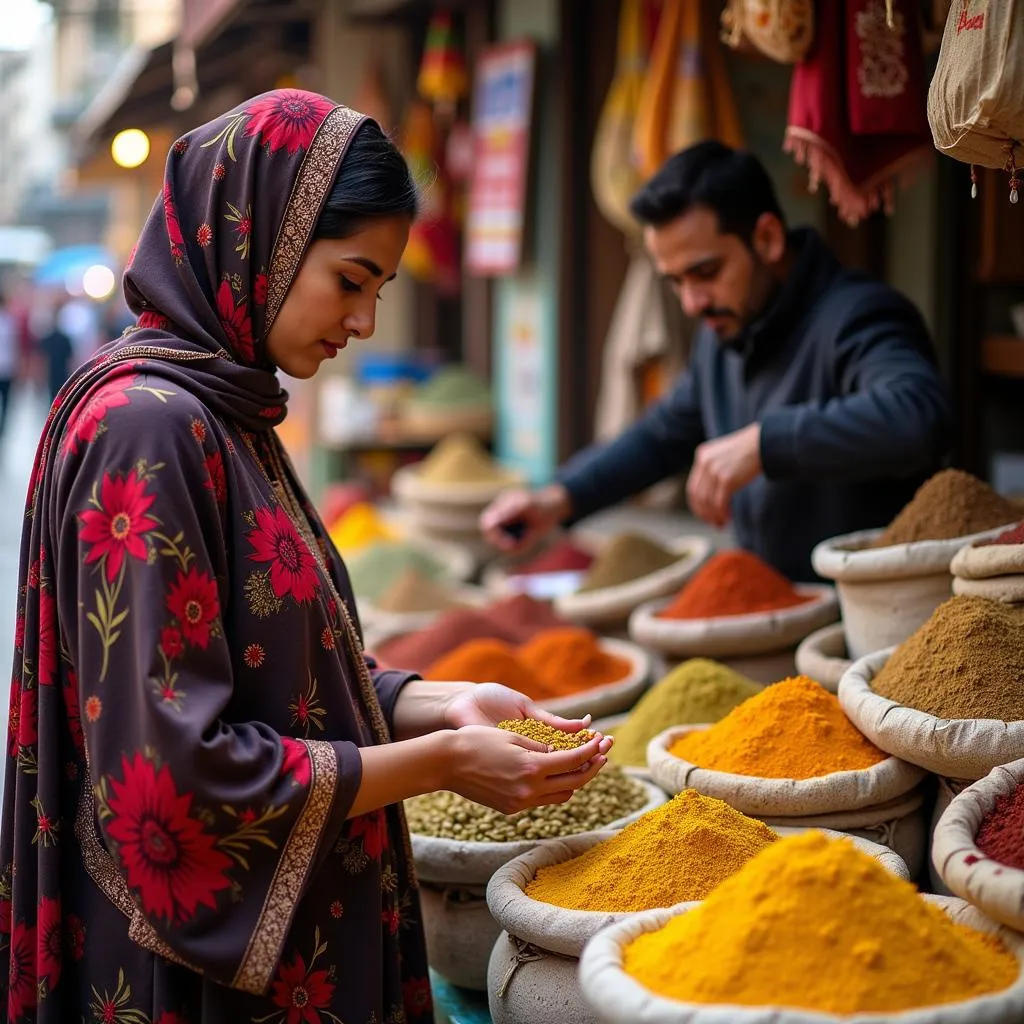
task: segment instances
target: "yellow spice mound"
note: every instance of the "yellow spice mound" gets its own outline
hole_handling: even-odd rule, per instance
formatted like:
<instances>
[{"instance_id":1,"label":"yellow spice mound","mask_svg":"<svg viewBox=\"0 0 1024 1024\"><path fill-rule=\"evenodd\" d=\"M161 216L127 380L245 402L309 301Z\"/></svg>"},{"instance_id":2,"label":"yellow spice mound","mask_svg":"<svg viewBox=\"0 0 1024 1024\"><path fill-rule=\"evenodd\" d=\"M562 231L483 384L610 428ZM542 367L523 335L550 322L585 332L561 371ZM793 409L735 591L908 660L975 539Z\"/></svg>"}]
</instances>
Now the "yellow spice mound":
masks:
<instances>
[{"instance_id":1,"label":"yellow spice mound","mask_svg":"<svg viewBox=\"0 0 1024 1024\"><path fill-rule=\"evenodd\" d=\"M701 768L761 778L806 779L840 771L867 769L888 756L872 744L846 717L836 697L807 677L794 677L772 685L745 701L708 730L688 734L671 745L670 753Z\"/></svg>"},{"instance_id":2,"label":"yellow spice mound","mask_svg":"<svg viewBox=\"0 0 1024 1024\"><path fill-rule=\"evenodd\" d=\"M768 826L733 809L723 801L687 789L667 803L645 815L616 835L569 861L541 868L525 892L533 899L574 910L626 912L671 906L679 902L700 900L766 846L777 841L777 836Z\"/></svg>"},{"instance_id":3,"label":"yellow spice mound","mask_svg":"<svg viewBox=\"0 0 1024 1024\"><path fill-rule=\"evenodd\" d=\"M510 478L505 470L491 458L477 439L470 434L456 433L448 436L438 444L422 462L418 470L420 479L433 483L473 484L488 483L500 483Z\"/></svg>"},{"instance_id":4,"label":"yellow spice mound","mask_svg":"<svg viewBox=\"0 0 1024 1024\"><path fill-rule=\"evenodd\" d=\"M653 993L686 1002L790 1007L837 1014L890 1013L969 999L1003 990L1018 978L1018 962L996 938L955 923L938 908L923 901L911 884L899 879L848 842L812 832L775 842L722 884L700 906L671 920L660 930L639 936L624 949L624 969Z\"/></svg>"}]
</instances>

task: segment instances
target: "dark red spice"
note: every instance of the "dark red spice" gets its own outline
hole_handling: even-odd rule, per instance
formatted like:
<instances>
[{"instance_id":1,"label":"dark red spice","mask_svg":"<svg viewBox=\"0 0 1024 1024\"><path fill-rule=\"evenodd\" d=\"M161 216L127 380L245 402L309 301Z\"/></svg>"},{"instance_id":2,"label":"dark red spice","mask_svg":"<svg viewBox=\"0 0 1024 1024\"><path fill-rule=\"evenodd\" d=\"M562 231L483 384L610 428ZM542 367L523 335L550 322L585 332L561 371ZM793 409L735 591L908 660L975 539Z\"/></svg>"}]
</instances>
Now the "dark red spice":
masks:
<instances>
[{"instance_id":1,"label":"dark red spice","mask_svg":"<svg viewBox=\"0 0 1024 1024\"><path fill-rule=\"evenodd\" d=\"M1019 786L1011 793L999 797L992 811L985 817L977 834L976 844L989 858L1016 869L1024 870L1024 786Z\"/></svg>"},{"instance_id":2,"label":"dark red spice","mask_svg":"<svg viewBox=\"0 0 1024 1024\"><path fill-rule=\"evenodd\" d=\"M981 542L978 546L1003 545L1011 545L1024 544L1024 521L1003 532L993 539Z\"/></svg>"},{"instance_id":3,"label":"dark red spice","mask_svg":"<svg viewBox=\"0 0 1024 1024\"><path fill-rule=\"evenodd\" d=\"M593 556L567 540L561 540L544 552L513 569L514 575L532 575L544 573L586 571L591 567Z\"/></svg>"}]
</instances>

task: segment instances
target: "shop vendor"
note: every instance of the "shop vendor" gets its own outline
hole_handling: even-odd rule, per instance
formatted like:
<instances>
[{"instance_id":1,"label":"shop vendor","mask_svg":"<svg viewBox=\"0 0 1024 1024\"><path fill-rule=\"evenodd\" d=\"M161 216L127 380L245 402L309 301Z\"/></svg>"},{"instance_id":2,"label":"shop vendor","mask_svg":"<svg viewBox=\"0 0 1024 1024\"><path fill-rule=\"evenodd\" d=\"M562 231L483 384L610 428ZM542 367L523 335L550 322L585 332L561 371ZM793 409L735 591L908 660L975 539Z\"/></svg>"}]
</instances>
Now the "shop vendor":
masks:
<instances>
[{"instance_id":1,"label":"shop vendor","mask_svg":"<svg viewBox=\"0 0 1024 1024\"><path fill-rule=\"evenodd\" d=\"M690 362L669 393L610 444L586 448L561 469L552 485L533 490L506 491L482 514L481 527L494 544L507 551L526 546L559 523L568 524L617 503L688 467L687 498L691 511L716 527L731 525L738 542L795 581L813 579L810 551L823 538L887 524L939 466L951 431L950 406L925 325L915 307L892 287L842 267L813 228L788 229L771 180L756 156L707 140L672 156L635 197L631 209L643 226L645 245L657 269L673 285L685 314L700 321Z\"/></svg>"}]
</instances>

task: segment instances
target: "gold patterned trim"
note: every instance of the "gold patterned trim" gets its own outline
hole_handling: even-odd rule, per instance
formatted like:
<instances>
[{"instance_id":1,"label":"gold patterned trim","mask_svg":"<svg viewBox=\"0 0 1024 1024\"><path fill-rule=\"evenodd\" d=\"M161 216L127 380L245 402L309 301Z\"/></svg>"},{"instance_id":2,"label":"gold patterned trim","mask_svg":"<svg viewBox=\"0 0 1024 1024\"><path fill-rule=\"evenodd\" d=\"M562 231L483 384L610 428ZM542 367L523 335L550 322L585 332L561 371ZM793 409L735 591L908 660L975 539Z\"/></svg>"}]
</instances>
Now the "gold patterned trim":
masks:
<instances>
[{"instance_id":1,"label":"gold patterned trim","mask_svg":"<svg viewBox=\"0 0 1024 1024\"><path fill-rule=\"evenodd\" d=\"M345 106L338 106L331 110L318 128L301 164L285 209L284 217L273 247L269 268L264 335L269 333L298 271L328 193L353 137L366 116Z\"/></svg>"},{"instance_id":2,"label":"gold patterned trim","mask_svg":"<svg viewBox=\"0 0 1024 1024\"><path fill-rule=\"evenodd\" d=\"M135 902L125 879L118 869L112 857L100 841L96 826L95 805L90 774L88 767L83 770L81 792L78 805L74 831L80 846L82 859L87 872L102 893L129 922L128 934L130 939L146 950L198 973L203 972L180 956L158 935Z\"/></svg>"},{"instance_id":3,"label":"gold patterned trim","mask_svg":"<svg viewBox=\"0 0 1024 1024\"><path fill-rule=\"evenodd\" d=\"M239 969L232 982L232 987L254 994L263 994L269 986L280 959L284 943L298 902L311 869L324 824L334 800L338 781L337 754L329 741L301 741L307 749L311 764L312 772L308 796L283 850L268 892Z\"/></svg>"}]
</instances>

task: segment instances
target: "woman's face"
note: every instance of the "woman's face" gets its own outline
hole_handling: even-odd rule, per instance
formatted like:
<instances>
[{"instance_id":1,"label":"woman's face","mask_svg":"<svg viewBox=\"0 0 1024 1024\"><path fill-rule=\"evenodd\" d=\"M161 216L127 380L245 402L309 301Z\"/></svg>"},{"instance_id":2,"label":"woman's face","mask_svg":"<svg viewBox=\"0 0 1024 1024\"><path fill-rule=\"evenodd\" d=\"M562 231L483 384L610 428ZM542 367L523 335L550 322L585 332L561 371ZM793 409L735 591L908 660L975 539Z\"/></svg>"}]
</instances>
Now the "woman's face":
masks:
<instances>
[{"instance_id":1,"label":"woman's face","mask_svg":"<svg viewBox=\"0 0 1024 1024\"><path fill-rule=\"evenodd\" d=\"M374 333L376 308L382 286L394 277L408 240L411 220L403 215L370 220L362 230L344 239L320 239L312 243L267 338L267 350L270 360L288 376L306 380L315 374L324 360L335 357L351 338L366 339Z\"/></svg>"}]
</instances>

